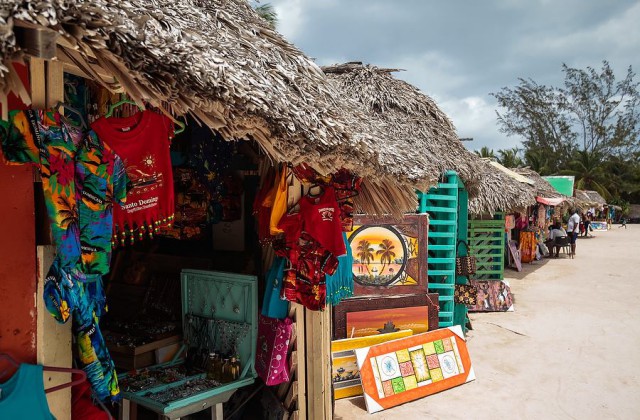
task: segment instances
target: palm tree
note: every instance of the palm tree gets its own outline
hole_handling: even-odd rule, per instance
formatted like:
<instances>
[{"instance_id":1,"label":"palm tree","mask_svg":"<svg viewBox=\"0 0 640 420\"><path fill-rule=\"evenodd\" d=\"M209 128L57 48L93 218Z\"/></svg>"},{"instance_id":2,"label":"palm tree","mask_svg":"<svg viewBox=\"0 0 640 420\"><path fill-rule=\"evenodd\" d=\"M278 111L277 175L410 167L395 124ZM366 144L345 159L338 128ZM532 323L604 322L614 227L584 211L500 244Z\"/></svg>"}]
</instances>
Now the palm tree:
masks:
<instances>
[{"instance_id":1,"label":"palm tree","mask_svg":"<svg viewBox=\"0 0 640 420\"><path fill-rule=\"evenodd\" d=\"M505 167L510 168L515 168L523 166L523 159L519 156L520 152L520 148L515 147L511 149L498 150L499 157L497 159L499 163Z\"/></svg>"},{"instance_id":2,"label":"palm tree","mask_svg":"<svg viewBox=\"0 0 640 420\"><path fill-rule=\"evenodd\" d=\"M539 149L527 149L524 154L524 160L526 165L536 172L543 176L546 175L550 175L554 173L554 168L553 170L552 165L549 161L549 156Z\"/></svg>"},{"instance_id":3,"label":"palm tree","mask_svg":"<svg viewBox=\"0 0 640 420\"><path fill-rule=\"evenodd\" d=\"M365 267L369 273L368 265L374 258L373 254L374 250L371 246L370 242L366 240L360 240L358 243L357 251L356 255L365 266Z\"/></svg>"},{"instance_id":4,"label":"palm tree","mask_svg":"<svg viewBox=\"0 0 640 420\"><path fill-rule=\"evenodd\" d=\"M278 21L277 13L273 7L270 3L266 3L259 6L254 7L254 9L258 15L266 21L270 28L275 30L277 25Z\"/></svg>"},{"instance_id":5,"label":"palm tree","mask_svg":"<svg viewBox=\"0 0 640 420\"><path fill-rule=\"evenodd\" d=\"M575 188L582 190L593 190L598 192L604 198L609 200L612 196L607 187L608 181L607 179L608 175L601 157L595 152L583 150L578 152L576 157L568 163L569 169L561 171L561 174L568 175L573 175L575 178Z\"/></svg>"},{"instance_id":6,"label":"palm tree","mask_svg":"<svg viewBox=\"0 0 640 420\"><path fill-rule=\"evenodd\" d=\"M489 148L485 146L480 149L480 151L476 150L475 153L479 156L483 158L486 158L495 159L496 157L494 152L493 149L489 149Z\"/></svg>"},{"instance_id":7,"label":"palm tree","mask_svg":"<svg viewBox=\"0 0 640 420\"><path fill-rule=\"evenodd\" d=\"M395 247L389 239L384 239L381 244L379 244L380 250L376 251L376 255L380 256L380 261L383 265L381 271L381 276L387 264L391 264L392 260L394 259L396 255L393 251Z\"/></svg>"}]
</instances>

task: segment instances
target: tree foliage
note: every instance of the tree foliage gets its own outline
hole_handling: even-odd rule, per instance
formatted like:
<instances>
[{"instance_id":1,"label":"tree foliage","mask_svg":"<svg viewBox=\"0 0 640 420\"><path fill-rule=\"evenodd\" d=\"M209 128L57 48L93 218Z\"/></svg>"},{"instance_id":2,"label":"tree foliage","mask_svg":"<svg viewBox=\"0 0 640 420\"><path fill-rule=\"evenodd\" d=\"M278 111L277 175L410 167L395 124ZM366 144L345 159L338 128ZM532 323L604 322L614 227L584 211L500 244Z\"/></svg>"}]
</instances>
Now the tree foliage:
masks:
<instances>
[{"instance_id":1,"label":"tree foliage","mask_svg":"<svg viewBox=\"0 0 640 420\"><path fill-rule=\"evenodd\" d=\"M558 174L570 174L576 176L576 187L582 189L594 189L610 200L619 197L640 199L640 99L639 84L631 67L627 69L625 77L617 82L611 66L604 60L600 70L589 67L585 69L572 68L563 63L564 85L559 87L541 85L530 79L520 79L516 87L506 87L494 94L500 108L496 113L501 132L523 138L523 163L543 175ZM514 156L508 151L498 151L499 158L512 163Z\"/></svg>"},{"instance_id":2,"label":"tree foliage","mask_svg":"<svg viewBox=\"0 0 640 420\"><path fill-rule=\"evenodd\" d=\"M254 4L254 9L259 16L264 19L267 23L272 29L276 29L277 23L278 25L278 20L277 13L274 8L270 3L266 3L261 5Z\"/></svg>"}]
</instances>

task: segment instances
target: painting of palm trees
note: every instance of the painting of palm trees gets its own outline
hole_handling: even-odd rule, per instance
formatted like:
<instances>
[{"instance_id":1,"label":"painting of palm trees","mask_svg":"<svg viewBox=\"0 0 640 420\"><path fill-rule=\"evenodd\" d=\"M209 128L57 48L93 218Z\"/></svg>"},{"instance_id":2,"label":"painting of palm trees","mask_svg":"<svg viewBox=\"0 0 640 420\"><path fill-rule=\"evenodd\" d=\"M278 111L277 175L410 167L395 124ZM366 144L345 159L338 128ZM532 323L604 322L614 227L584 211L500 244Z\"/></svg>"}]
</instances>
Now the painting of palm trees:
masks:
<instances>
[{"instance_id":1,"label":"painting of palm trees","mask_svg":"<svg viewBox=\"0 0 640 420\"><path fill-rule=\"evenodd\" d=\"M384 286L392 285L403 274L407 258L410 257L407 251L407 239L398 231L391 226L360 226L352 233L349 239L354 257L353 273L355 281L363 285Z\"/></svg>"}]
</instances>

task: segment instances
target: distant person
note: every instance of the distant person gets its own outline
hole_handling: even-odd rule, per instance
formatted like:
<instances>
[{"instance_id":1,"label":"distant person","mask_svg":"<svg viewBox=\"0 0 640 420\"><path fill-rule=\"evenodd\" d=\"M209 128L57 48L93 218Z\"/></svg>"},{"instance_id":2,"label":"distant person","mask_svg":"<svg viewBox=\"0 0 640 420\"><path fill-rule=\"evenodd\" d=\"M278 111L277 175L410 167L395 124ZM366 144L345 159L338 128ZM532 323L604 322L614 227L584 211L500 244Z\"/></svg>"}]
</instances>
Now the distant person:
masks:
<instances>
[{"instance_id":1,"label":"distant person","mask_svg":"<svg viewBox=\"0 0 640 420\"><path fill-rule=\"evenodd\" d=\"M576 247L576 243L579 231L579 227L581 218L578 214L578 210L575 209L570 217L568 221L567 228L567 236L569 237L571 248L571 252L572 256L575 256Z\"/></svg>"},{"instance_id":2,"label":"distant person","mask_svg":"<svg viewBox=\"0 0 640 420\"><path fill-rule=\"evenodd\" d=\"M623 228L627 229L627 220L626 218L622 218L620 222L621 223L619 227L620 228L625 227Z\"/></svg>"},{"instance_id":3,"label":"distant person","mask_svg":"<svg viewBox=\"0 0 640 420\"><path fill-rule=\"evenodd\" d=\"M590 216L587 215L585 218L584 223L584 234L583 236L585 237L589 236L590 224L591 226Z\"/></svg>"},{"instance_id":4,"label":"distant person","mask_svg":"<svg viewBox=\"0 0 640 420\"><path fill-rule=\"evenodd\" d=\"M551 228L548 238L546 242L547 247L549 248L555 258L559 258L559 252L561 247L555 244L557 238L563 238L568 236L566 231L562 227L560 222L557 222L549 228Z\"/></svg>"}]
</instances>

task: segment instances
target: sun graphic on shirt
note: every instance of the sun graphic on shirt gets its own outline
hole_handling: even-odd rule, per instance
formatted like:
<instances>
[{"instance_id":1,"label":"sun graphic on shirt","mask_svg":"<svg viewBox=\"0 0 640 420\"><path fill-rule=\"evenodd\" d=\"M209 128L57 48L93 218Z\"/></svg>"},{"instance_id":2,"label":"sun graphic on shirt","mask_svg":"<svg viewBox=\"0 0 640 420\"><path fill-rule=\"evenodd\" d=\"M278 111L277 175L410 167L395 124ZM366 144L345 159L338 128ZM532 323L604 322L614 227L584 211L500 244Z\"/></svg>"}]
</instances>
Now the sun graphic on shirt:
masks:
<instances>
[{"instance_id":1,"label":"sun graphic on shirt","mask_svg":"<svg viewBox=\"0 0 640 420\"><path fill-rule=\"evenodd\" d=\"M142 161L147 167L152 168L155 166L155 159L153 155L148 155L144 157Z\"/></svg>"}]
</instances>

